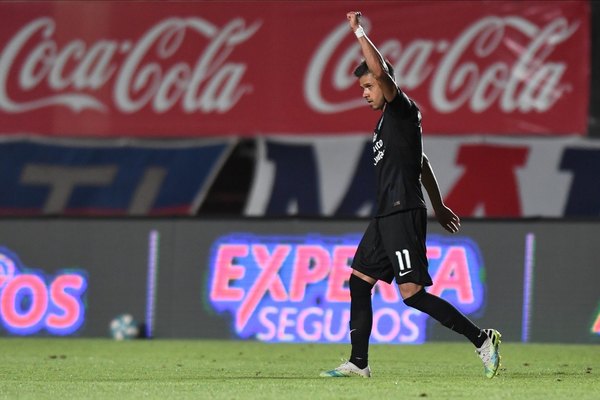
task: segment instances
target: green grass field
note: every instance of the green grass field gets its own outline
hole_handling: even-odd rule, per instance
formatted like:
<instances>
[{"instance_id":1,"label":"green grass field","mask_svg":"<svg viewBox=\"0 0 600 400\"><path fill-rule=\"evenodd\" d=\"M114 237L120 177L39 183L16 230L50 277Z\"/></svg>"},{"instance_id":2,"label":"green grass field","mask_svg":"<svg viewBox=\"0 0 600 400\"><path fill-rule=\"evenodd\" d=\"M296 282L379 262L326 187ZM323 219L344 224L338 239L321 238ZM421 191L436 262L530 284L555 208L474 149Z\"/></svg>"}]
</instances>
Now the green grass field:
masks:
<instances>
[{"instance_id":1,"label":"green grass field","mask_svg":"<svg viewBox=\"0 0 600 400\"><path fill-rule=\"evenodd\" d=\"M106 339L80 339L2 338L0 342L0 398L13 399L243 399L410 399L417 398L440 399L600 399L600 347L577 345L527 345L508 343L501 345L502 365L500 375L491 380L485 378L481 364L471 345L464 343L437 343L414 346L372 346L370 355L374 378L319 378L319 371L337 366L350 350L348 345L296 344L268 344L253 342L186 340L141 340L117 342Z\"/></svg>"}]
</instances>

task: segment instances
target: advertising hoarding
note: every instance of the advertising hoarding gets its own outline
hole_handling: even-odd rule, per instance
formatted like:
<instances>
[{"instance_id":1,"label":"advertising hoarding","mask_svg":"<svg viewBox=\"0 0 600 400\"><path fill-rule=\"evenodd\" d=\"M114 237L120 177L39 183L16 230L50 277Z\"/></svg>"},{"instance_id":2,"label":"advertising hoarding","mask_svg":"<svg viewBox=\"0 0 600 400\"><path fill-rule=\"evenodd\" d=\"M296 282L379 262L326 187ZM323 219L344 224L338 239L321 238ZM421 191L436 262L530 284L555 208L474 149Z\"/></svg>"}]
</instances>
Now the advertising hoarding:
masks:
<instances>
[{"instance_id":1,"label":"advertising hoarding","mask_svg":"<svg viewBox=\"0 0 600 400\"><path fill-rule=\"evenodd\" d=\"M352 71L361 58L357 41L348 29L345 12L358 8L363 12L366 31L394 66L399 84L421 106L426 134L584 135L586 131L590 80L590 8L586 1L436 2L321 2L317 8L313 2L106 2L60 1L55 2L8 2L0 4L0 128L2 134L31 133L54 136L85 137L192 137L221 135L298 134L313 132L340 134L369 131L369 112Z\"/></svg>"},{"instance_id":2,"label":"advertising hoarding","mask_svg":"<svg viewBox=\"0 0 600 400\"><path fill-rule=\"evenodd\" d=\"M145 325L143 331L157 338L221 338L259 340L270 342L347 342L349 300L347 282L353 250L368 221L237 220L97 219L4 220L0 221L0 240L4 254L0 284L2 335L107 336L111 319L127 313ZM598 244L598 222L520 221L488 221L466 220L459 235L447 235L431 220L428 254L435 285L428 289L451 302L481 326L499 329L507 341L584 343L600 341L598 326L600 296L597 289L599 271L595 263ZM459 336L427 317L403 306L395 285L379 284L374 292L374 342L396 344L446 340L461 340ZM564 301L564 284L576 278L578 290L569 293L569 301ZM70 321L69 329L53 329L55 321ZM23 267L18 274L10 266L17 258ZM24 329L26 319L36 322L31 330Z\"/></svg>"}]
</instances>

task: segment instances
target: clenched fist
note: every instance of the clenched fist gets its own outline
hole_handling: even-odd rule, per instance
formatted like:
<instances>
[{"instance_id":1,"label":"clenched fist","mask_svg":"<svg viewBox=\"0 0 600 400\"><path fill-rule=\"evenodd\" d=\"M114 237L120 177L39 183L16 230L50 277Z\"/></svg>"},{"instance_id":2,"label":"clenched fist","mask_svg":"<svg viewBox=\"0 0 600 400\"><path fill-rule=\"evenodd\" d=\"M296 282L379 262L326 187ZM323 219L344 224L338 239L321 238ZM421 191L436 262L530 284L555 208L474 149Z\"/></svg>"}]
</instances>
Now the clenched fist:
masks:
<instances>
[{"instance_id":1,"label":"clenched fist","mask_svg":"<svg viewBox=\"0 0 600 400\"><path fill-rule=\"evenodd\" d=\"M357 30L360 25L361 12L356 11L352 11L347 13L347 18L349 22L350 27L353 32Z\"/></svg>"}]
</instances>

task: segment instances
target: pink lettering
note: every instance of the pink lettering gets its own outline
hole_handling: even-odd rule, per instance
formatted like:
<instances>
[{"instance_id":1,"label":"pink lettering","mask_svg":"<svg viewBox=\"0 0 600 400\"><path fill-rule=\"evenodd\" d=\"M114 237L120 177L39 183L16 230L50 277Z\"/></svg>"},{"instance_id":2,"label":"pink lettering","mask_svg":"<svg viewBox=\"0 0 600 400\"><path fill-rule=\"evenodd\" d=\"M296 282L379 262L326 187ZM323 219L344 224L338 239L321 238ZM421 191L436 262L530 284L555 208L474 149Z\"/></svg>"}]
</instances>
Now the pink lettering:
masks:
<instances>
[{"instance_id":1,"label":"pink lettering","mask_svg":"<svg viewBox=\"0 0 600 400\"><path fill-rule=\"evenodd\" d=\"M442 254L442 250L441 247L437 246L427 246L427 252L426 257L430 260L435 260L440 259Z\"/></svg>"},{"instance_id":2,"label":"pink lettering","mask_svg":"<svg viewBox=\"0 0 600 400\"><path fill-rule=\"evenodd\" d=\"M244 288L234 288L229 286L231 281L242 279L245 274L245 270L244 266L233 264L235 258L244 258L248 256L248 245L220 245L214 270L214 276L211 289L210 298L221 301L238 301L244 298Z\"/></svg>"},{"instance_id":3,"label":"pink lettering","mask_svg":"<svg viewBox=\"0 0 600 400\"><path fill-rule=\"evenodd\" d=\"M349 260L353 258L356 251L356 246L335 246L333 250L333 262L329 277L329 281L327 286L326 297L327 301L334 302L346 302L350 301L349 289L345 287L349 279L352 270L349 264Z\"/></svg>"},{"instance_id":4,"label":"pink lettering","mask_svg":"<svg viewBox=\"0 0 600 400\"><path fill-rule=\"evenodd\" d=\"M62 311L62 316L52 312L47 316L46 321L48 328L56 330L62 330L75 325L80 318L82 312L80 303L77 298L66 292L67 288L78 291L82 289L85 283L83 278L78 275L60 275L52 283L50 287L50 294L53 304Z\"/></svg>"},{"instance_id":5,"label":"pink lettering","mask_svg":"<svg viewBox=\"0 0 600 400\"><path fill-rule=\"evenodd\" d=\"M339 320L335 319L335 324L339 326L338 332L333 332L333 328L334 324L333 314L332 310L328 309L325 313L324 328L324 337L329 341L336 342L342 340L348 333L348 329L350 318L350 310L345 310L342 312L342 316Z\"/></svg>"},{"instance_id":6,"label":"pink lettering","mask_svg":"<svg viewBox=\"0 0 600 400\"><path fill-rule=\"evenodd\" d=\"M268 306L262 308L259 312L259 320L261 324L267 331L257 333L257 339L264 341L268 341L272 340L275 336L277 330L276 326L269 318L269 316L278 312L278 309L275 307Z\"/></svg>"},{"instance_id":7,"label":"pink lettering","mask_svg":"<svg viewBox=\"0 0 600 400\"><path fill-rule=\"evenodd\" d=\"M254 284L241 304L237 314L236 324L236 328L239 332L243 329L262 298L266 295L268 290L271 294L272 298L278 301L283 301L287 300L287 293L278 273L291 249L290 245L278 245L270 256L266 246L262 245L252 245L252 251L253 255L261 271Z\"/></svg>"},{"instance_id":8,"label":"pink lettering","mask_svg":"<svg viewBox=\"0 0 600 400\"><path fill-rule=\"evenodd\" d=\"M323 325L316 321L312 322L312 333L308 332L306 328L307 323L306 320L311 316L322 317L323 313L322 309L315 307L304 308L299 314L298 317L298 331L300 338L305 341L316 341L320 339L322 335L323 331Z\"/></svg>"},{"instance_id":9,"label":"pink lettering","mask_svg":"<svg viewBox=\"0 0 600 400\"><path fill-rule=\"evenodd\" d=\"M379 293L384 301L388 303L397 303L400 299L400 295L395 283L387 284L386 282L378 281L375 286L375 290Z\"/></svg>"},{"instance_id":10,"label":"pink lettering","mask_svg":"<svg viewBox=\"0 0 600 400\"><path fill-rule=\"evenodd\" d=\"M42 321L48 307L48 293L44 282L38 276L34 275L23 274L15 277L7 283L2 292L0 299L0 305L3 317L7 324L18 329L24 329L34 327ZM31 297L30 305L28 310L19 310L20 300L26 293Z\"/></svg>"},{"instance_id":11,"label":"pink lettering","mask_svg":"<svg viewBox=\"0 0 600 400\"><path fill-rule=\"evenodd\" d=\"M397 338L400 332L401 326L400 317L396 311L392 309L388 308L381 308L374 313L373 318L373 326L379 327L381 323L381 319L386 317L391 320L391 326L388 333L384 333L376 329L373 332L373 336L376 340L386 342L390 342Z\"/></svg>"},{"instance_id":12,"label":"pink lettering","mask_svg":"<svg viewBox=\"0 0 600 400\"><path fill-rule=\"evenodd\" d=\"M436 274L433 278L434 284L430 289L430 293L439 296L446 290L455 290L459 303L468 304L473 303L474 298L465 247L450 246L445 257L441 262L438 270Z\"/></svg>"},{"instance_id":13,"label":"pink lettering","mask_svg":"<svg viewBox=\"0 0 600 400\"><path fill-rule=\"evenodd\" d=\"M289 319L288 317L297 314L297 309L288 307L284 307L280 312L277 336L280 341L289 341L293 340L294 336L290 333L286 333L286 328L290 327L295 326L295 321Z\"/></svg>"},{"instance_id":14,"label":"pink lettering","mask_svg":"<svg viewBox=\"0 0 600 400\"><path fill-rule=\"evenodd\" d=\"M291 301L300 301L304 299L306 288L308 284L318 282L326 278L329 272L330 257L328 251L322 247L317 245L299 245L296 249L296 256L294 262L294 267L291 284L290 297Z\"/></svg>"}]
</instances>

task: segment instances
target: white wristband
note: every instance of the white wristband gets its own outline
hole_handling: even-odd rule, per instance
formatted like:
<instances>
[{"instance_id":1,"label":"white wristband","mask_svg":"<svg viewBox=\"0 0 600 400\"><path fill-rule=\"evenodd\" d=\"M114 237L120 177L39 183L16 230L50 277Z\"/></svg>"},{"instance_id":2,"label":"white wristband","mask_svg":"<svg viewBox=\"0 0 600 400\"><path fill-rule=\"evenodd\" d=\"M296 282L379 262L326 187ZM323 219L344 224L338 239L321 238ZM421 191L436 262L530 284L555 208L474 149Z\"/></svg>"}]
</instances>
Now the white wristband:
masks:
<instances>
[{"instance_id":1,"label":"white wristband","mask_svg":"<svg viewBox=\"0 0 600 400\"><path fill-rule=\"evenodd\" d=\"M364 30L362 26L359 26L354 32L356 38L360 38L364 36L365 36L365 34Z\"/></svg>"}]
</instances>

